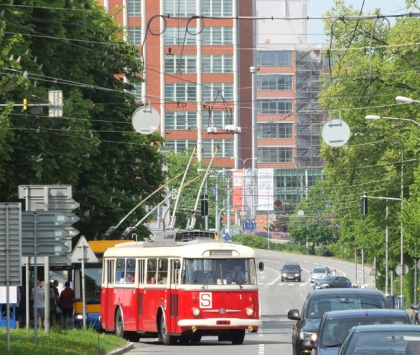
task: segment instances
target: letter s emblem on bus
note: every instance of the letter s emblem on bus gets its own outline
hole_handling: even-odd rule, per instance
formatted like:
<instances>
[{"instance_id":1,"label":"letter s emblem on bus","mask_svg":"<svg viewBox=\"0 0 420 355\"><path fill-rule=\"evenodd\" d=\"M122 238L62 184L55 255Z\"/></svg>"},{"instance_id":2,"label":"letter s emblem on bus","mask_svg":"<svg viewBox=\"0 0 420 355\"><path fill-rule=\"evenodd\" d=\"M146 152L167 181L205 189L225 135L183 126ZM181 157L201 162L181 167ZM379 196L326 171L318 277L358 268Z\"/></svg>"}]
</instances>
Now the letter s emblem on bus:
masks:
<instances>
[{"instance_id":1,"label":"letter s emblem on bus","mask_svg":"<svg viewBox=\"0 0 420 355\"><path fill-rule=\"evenodd\" d=\"M212 308L212 293L210 292L200 292L200 308Z\"/></svg>"}]
</instances>

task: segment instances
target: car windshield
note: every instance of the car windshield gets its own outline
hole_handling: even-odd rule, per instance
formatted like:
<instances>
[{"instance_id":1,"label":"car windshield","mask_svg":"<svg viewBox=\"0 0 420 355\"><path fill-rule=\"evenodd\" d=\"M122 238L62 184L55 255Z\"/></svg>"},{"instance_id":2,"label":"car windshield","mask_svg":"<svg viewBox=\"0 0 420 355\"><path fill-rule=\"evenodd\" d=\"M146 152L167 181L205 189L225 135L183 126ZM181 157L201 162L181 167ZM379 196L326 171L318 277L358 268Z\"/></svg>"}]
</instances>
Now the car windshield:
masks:
<instances>
[{"instance_id":1,"label":"car windshield","mask_svg":"<svg viewBox=\"0 0 420 355\"><path fill-rule=\"evenodd\" d=\"M282 270L285 271L300 271L299 267L296 265L284 265Z\"/></svg>"},{"instance_id":2,"label":"car windshield","mask_svg":"<svg viewBox=\"0 0 420 355\"><path fill-rule=\"evenodd\" d=\"M307 318L322 318L323 314L328 311L342 310L355 309L363 309L376 308L378 309L387 308L382 298L378 295L379 296L374 295L362 296L355 294L339 296L341 295L335 295L319 297L314 297L310 300L310 304L307 311Z\"/></svg>"},{"instance_id":3,"label":"car windshield","mask_svg":"<svg viewBox=\"0 0 420 355\"><path fill-rule=\"evenodd\" d=\"M313 273L325 273L326 275L327 271L325 268L315 268L313 271Z\"/></svg>"},{"instance_id":4,"label":"car windshield","mask_svg":"<svg viewBox=\"0 0 420 355\"><path fill-rule=\"evenodd\" d=\"M337 347L341 345L347 334L350 329L354 326L363 325L386 324L409 324L409 318L405 317L379 316L369 317L359 318L331 319L326 319L323 325L322 334L320 340L320 345L322 348L331 347Z\"/></svg>"},{"instance_id":5,"label":"car windshield","mask_svg":"<svg viewBox=\"0 0 420 355\"><path fill-rule=\"evenodd\" d=\"M388 354L392 352L394 354L412 354L411 348L415 348L419 345L420 339L420 335L418 331L409 331L375 332L370 332L356 333L348 346L348 353L351 354L355 353L366 354Z\"/></svg>"}]
</instances>

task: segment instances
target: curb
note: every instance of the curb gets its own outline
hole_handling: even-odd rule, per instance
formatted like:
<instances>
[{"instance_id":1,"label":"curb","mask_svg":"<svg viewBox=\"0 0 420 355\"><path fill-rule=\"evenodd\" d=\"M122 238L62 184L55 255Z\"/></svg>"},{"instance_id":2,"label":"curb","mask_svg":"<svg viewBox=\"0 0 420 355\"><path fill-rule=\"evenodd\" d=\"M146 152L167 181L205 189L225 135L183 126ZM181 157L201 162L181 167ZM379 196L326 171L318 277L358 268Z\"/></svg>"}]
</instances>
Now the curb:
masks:
<instances>
[{"instance_id":1,"label":"curb","mask_svg":"<svg viewBox=\"0 0 420 355\"><path fill-rule=\"evenodd\" d=\"M128 344L122 347L116 349L106 353L106 355L117 355L124 354L124 353L129 351L134 348L134 344L132 343L126 343Z\"/></svg>"}]
</instances>

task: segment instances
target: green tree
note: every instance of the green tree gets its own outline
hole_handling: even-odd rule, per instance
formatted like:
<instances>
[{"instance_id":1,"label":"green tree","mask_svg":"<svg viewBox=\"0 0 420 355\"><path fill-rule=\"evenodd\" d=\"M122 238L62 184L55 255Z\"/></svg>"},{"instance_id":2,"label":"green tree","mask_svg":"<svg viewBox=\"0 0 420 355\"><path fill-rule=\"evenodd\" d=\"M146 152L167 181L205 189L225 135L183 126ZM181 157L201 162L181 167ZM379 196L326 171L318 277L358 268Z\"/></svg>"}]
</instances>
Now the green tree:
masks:
<instances>
[{"instance_id":1,"label":"green tree","mask_svg":"<svg viewBox=\"0 0 420 355\"><path fill-rule=\"evenodd\" d=\"M158 148L163 139L158 132L147 136L135 133L130 121L136 107L132 84L140 82L141 65L137 49L123 40L123 28L93 0L75 0L71 2L60 0L27 0L15 1L12 7L9 1L1 0L0 7L4 13L0 21L1 60L3 69L0 96L3 101L11 100L20 104L25 96L30 104L45 103L48 90L62 90L64 100L63 117L49 117L46 112L35 116L16 107L10 114L3 110L1 125L8 125L10 131L0 133L0 143L3 154L0 160L0 187L1 201L17 200L18 185L37 184L72 184L73 196L81 205L77 213L82 220L75 226L89 239L99 237L109 227L115 224L143 198L156 189L165 179L162 169L163 160ZM120 228L132 225L144 215L144 209L140 208ZM149 203L153 204L161 199L162 195L156 195ZM139 233L144 236L149 232L141 227Z\"/></svg>"}]
</instances>

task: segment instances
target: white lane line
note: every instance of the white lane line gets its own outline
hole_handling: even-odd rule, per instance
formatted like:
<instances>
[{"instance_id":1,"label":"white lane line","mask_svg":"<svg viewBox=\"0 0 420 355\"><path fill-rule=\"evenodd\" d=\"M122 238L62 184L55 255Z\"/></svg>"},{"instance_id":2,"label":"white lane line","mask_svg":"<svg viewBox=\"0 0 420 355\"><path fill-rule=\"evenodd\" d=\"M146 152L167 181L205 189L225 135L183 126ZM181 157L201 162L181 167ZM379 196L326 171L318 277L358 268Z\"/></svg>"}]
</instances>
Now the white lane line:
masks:
<instances>
[{"instance_id":1,"label":"white lane line","mask_svg":"<svg viewBox=\"0 0 420 355\"><path fill-rule=\"evenodd\" d=\"M263 330L261 325L258 330L258 334L260 338L261 337L263 336Z\"/></svg>"},{"instance_id":2,"label":"white lane line","mask_svg":"<svg viewBox=\"0 0 420 355\"><path fill-rule=\"evenodd\" d=\"M258 354L261 355L265 354L264 353L264 344L259 344Z\"/></svg>"}]
</instances>

